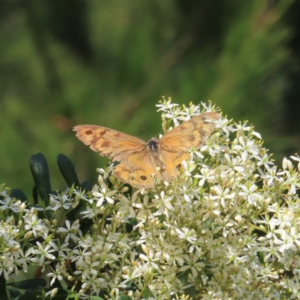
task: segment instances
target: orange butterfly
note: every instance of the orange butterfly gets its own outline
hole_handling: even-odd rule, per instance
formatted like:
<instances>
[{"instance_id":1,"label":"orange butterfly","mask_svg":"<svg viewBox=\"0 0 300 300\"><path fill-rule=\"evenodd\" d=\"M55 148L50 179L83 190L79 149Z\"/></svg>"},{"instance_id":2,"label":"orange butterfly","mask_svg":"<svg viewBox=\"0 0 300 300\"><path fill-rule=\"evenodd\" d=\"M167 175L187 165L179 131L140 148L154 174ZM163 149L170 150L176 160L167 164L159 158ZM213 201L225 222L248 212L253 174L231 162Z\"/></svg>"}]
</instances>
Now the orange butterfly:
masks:
<instances>
[{"instance_id":1,"label":"orange butterfly","mask_svg":"<svg viewBox=\"0 0 300 300\"><path fill-rule=\"evenodd\" d=\"M100 126L90 125L81 125L75 126L73 130L76 131L76 136L93 150L97 152L101 155L120 162L113 171L114 176L126 183L139 188L149 188L154 187L154 181L151 175L155 174L158 179L166 181L170 181L179 175L178 167L183 160L187 160L190 156L188 152L191 147L199 148L203 145L206 138L211 134L215 127L214 123L206 122L205 119L219 119L220 116L214 112L207 112L194 117L168 132L159 140L155 138L150 139L147 143L140 139L112 129Z\"/></svg>"}]
</instances>

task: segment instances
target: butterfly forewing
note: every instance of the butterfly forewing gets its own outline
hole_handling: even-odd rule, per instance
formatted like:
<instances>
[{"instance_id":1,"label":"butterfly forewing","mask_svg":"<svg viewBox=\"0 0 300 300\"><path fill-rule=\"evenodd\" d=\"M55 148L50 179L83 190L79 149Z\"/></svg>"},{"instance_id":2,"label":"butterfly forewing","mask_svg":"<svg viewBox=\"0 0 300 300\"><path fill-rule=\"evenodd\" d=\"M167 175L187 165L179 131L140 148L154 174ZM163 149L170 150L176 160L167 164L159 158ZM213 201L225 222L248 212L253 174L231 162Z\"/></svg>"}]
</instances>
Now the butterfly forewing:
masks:
<instances>
[{"instance_id":1,"label":"butterfly forewing","mask_svg":"<svg viewBox=\"0 0 300 300\"><path fill-rule=\"evenodd\" d=\"M207 112L209 113L204 113L194 117L178 126L172 130L168 132L161 138L160 143L163 148L173 150L172 148L176 146L182 149L188 149L192 147L198 147L202 146L206 138L211 134L215 127L213 123L206 122L205 119L218 119L219 115L214 112Z\"/></svg>"},{"instance_id":2,"label":"butterfly forewing","mask_svg":"<svg viewBox=\"0 0 300 300\"><path fill-rule=\"evenodd\" d=\"M106 127L91 125L78 125L80 126L75 126L73 130L76 131L76 136L84 143L89 146L93 150L116 161L121 161L131 155L133 151L140 151L145 148L147 144L143 140Z\"/></svg>"},{"instance_id":3,"label":"butterfly forewing","mask_svg":"<svg viewBox=\"0 0 300 300\"><path fill-rule=\"evenodd\" d=\"M174 129L168 132L161 138L160 143L160 154L165 165L166 169L166 175L171 178L176 177L179 173L177 169L183 160L189 160L189 155L188 150L192 147L198 148L202 146L206 138L211 134L215 127L216 126L212 123L204 121L206 118L211 119L218 119L219 115L214 112L209 112L207 113L201 114L183 123Z\"/></svg>"}]
</instances>

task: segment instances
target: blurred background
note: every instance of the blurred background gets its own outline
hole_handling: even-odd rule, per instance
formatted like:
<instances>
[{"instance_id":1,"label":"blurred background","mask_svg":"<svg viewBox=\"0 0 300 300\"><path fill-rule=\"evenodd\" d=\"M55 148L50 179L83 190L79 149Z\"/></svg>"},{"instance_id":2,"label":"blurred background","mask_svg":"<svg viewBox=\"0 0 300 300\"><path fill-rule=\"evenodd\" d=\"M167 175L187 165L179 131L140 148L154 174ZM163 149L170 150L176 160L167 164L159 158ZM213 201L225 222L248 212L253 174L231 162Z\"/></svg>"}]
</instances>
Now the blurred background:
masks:
<instances>
[{"instance_id":1,"label":"blurred background","mask_svg":"<svg viewBox=\"0 0 300 300\"><path fill-rule=\"evenodd\" d=\"M29 167L29 160L32 154L40 152L47 158L51 174L52 189L60 189L66 186L56 164L56 157L60 152L71 158L76 167L81 181L88 180L95 182L97 178L96 167L105 167L108 160L100 157L79 141L72 131L72 126L80 124L98 124L126 132L146 140L162 131L160 114L156 112L155 106L162 96L172 97L173 102L188 105L190 101L197 103L211 99L228 117L238 121L248 120L263 137L265 146L274 154L277 164L281 165L282 158L299 151L300 143L299 97L300 71L300 1L278 0L235 1L231 0L200 0L196 1L174 0L155 1L121 0L100 1L96 0L0 0L0 182L12 188L22 188L30 198L33 182Z\"/></svg>"}]
</instances>

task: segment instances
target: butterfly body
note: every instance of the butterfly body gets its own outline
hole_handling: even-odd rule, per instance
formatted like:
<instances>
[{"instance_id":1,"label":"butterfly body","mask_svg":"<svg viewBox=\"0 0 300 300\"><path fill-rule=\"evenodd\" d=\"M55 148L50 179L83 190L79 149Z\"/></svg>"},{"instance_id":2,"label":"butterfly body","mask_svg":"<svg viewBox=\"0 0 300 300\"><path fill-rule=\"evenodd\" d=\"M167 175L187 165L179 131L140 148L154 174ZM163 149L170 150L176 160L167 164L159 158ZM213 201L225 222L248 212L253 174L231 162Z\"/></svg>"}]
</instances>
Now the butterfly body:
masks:
<instances>
[{"instance_id":1,"label":"butterfly body","mask_svg":"<svg viewBox=\"0 0 300 300\"><path fill-rule=\"evenodd\" d=\"M153 138L154 139L149 140L147 144L147 148L148 152L153 158L156 166L161 169L162 172L165 168L165 164L162 161L161 157L160 156L161 149L160 144L158 140Z\"/></svg>"},{"instance_id":2,"label":"butterfly body","mask_svg":"<svg viewBox=\"0 0 300 300\"><path fill-rule=\"evenodd\" d=\"M177 177L179 173L178 168L182 161L190 159L189 150L192 147L198 148L202 146L207 136L211 134L215 127L213 123L205 121L208 119L218 119L219 115L214 112L208 112L194 117L168 132L159 140L155 138L150 139L147 143L140 139L112 129L100 126L92 125L83 125L75 126L76 136L93 150L97 152L101 155L120 162L112 172L117 178L138 188L149 188L154 187L155 183L152 176L154 174L159 180L170 181Z\"/></svg>"}]
</instances>

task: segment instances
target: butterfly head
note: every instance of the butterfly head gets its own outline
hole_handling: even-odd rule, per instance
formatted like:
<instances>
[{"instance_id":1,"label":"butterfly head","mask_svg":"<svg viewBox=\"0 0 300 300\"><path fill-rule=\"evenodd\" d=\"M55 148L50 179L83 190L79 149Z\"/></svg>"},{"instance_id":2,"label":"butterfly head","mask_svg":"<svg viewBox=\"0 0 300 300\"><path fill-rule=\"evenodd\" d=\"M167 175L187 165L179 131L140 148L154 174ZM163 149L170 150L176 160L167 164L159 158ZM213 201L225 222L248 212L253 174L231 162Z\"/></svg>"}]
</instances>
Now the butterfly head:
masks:
<instances>
[{"instance_id":1,"label":"butterfly head","mask_svg":"<svg viewBox=\"0 0 300 300\"><path fill-rule=\"evenodd\" d=\"M153 138L154 139L149 140L147 144L148 148L151 152L158 152L159 150L159 143L157 139Z\"/></svg>"}]
</instances>

